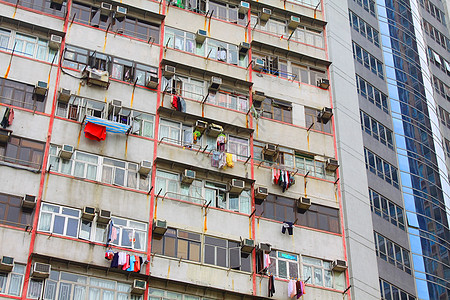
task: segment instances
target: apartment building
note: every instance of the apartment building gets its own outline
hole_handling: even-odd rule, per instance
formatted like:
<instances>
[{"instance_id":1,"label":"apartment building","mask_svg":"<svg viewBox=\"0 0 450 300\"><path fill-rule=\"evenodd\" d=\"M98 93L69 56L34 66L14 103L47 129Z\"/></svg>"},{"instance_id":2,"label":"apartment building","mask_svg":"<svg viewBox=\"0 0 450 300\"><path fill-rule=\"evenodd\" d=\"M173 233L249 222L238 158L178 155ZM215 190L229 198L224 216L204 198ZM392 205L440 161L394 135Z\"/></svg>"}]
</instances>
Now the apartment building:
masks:
<instances>
[{"instance_id":1,"label":"apartment building","mask_svg":"<svg viewBox=\"0 0 450 300\"><path fill-rule=\"evenodd\" d=\"M0 150L0 257L0 299L206 299L288 299L293 293L306 299L379 299L378 271L367 267L376 264L359 118L358 99L354 83L352 57L346 2L294 1L184 1L0 0L0 112L2 119ZM387 192L400 194L398 187L390 186ZM395 161L387 160L393 172L396 167ZM336 123L334 115L342 117L342 125ZM376 72L383 73L382 58ZM332 13L344 9L344 15Z\"/></svg>"},{"instance_id":2,"label":"apartment building","mask_svg":"<svg viewBox=\"0 0 450 300\"><path fill-rule=\"evenodd\" d=\"M359 99L359 109L371 209L378 268L381 299L450 299L449 248L449 157L449 130L447 118L449 109L450 56L448 2L438 0L396 1L352 0L348 3L348 10L354 60L355 77Z\"/></svg>"}]
</instances>

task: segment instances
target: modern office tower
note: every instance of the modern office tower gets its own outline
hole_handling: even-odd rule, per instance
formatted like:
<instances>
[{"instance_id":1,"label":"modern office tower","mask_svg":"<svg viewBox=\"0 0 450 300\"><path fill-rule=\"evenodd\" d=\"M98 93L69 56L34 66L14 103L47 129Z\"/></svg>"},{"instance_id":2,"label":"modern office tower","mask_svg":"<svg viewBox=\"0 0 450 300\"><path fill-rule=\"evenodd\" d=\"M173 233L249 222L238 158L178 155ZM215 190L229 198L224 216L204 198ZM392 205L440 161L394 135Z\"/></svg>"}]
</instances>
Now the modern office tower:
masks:
<instances>
[{"instance_id":1,"label":"modern office tower","mask_svg":"<svg viewBox=\"0 0 450 300\"><path fill-rule=\"evenodd\" d=\"M267 0L253 1L184 1L0 0L0 113L2 124L0 131L0 299L261 299L265 298L286 299L293 294L306 293L303 299L379 299L378 275L368 197L352 59L346 2L290 1ZM403 212L393 135L387 136L391 127L381 47L359 41L375 52L366 63L380 63L373 76L369 69L360 76L376 95L379 107L361 99L367 113L378 120L381 144L364 136L367 152L383 164L385 172L378 174L391 184L367 173L377 185L370 190L390 199L388 222L375 220L379 248L383 240L395 246L400 256L385 255L398 266L385 265L385 271L406 280L401 284L389 277L381 277L415 295L406 229L399 213ZM377 20L366 14L374 28ZM337 125L334 114L343 120ZM355 263L347 271L347 261Z\"/></svg>"},{"instance_id":2,"label":"modern office tower","mask_svg":"<svg viewBox=\"0 0 450 300\"><path fill-rule=\"evenodd\" d=\"M357 90L359 95L359 106L369 189L370 205L372 211L373 231L378 264L381 299L450 299L449 226L450 192L449 183L450 133L449 129L450 93L450 56L448 1L433 0L393 1L356 0L348 2Z\"/></svg>"}]
</instances>

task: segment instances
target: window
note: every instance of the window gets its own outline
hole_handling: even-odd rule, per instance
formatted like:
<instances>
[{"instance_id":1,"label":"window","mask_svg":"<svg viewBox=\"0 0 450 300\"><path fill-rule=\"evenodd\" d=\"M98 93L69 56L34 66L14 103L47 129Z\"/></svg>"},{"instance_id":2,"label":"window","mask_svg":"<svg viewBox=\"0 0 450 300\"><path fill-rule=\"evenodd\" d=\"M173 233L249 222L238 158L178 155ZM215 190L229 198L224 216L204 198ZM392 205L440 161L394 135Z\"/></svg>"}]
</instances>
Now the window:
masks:
<instances>
[{"instance_id":1,"label":"window","mask_svg":"<svg viewBox=\"0 0 450 300\"><path fill-rule=\"evenodd\" d=\"M334 282L333 273L331 263L332 262L314 258L302 256L302 260L303 278L306 282L309 277L308 283L311 283L312 285L321 286L329 288L341 287L345 286L343 282ZM337 277L342 280L343 280L343 277Z\"/></svg>"},{"instance_id":2,"label":"window","mask_svg":"<svg viewBox=\"0 0 450 300\"><path fill-rule=\"evenodd\" d=\"M427 12L431 14L431 15L445 26L446 25L445 18L445 13L441 10L436 7L431 1L427 0L420 0L420 5L425 8Z\"/></svg>"},{"instance_id":3,"label":"window","mask_svg":"<svg viewBox=\"0 0 450 300\"><path fill-rule=\"evenodd\" d=\"M247 25L247 15L245 14L239 13L239 9L237 5L230 4L207 0L207 4L208 10L212 12L212 16L219 19L244 26Z\"/></svg>"},{"instance_id":4,"label":"window","mask_svg":"<svg viewBox=\"0 0 450 300\"><path fill-rule=\"evenodd\" d=\"M384 112L389 113L388 103L387 99L387 95L386 95L377 89L372 85L358 75L356 75L356 81L358 93L373 104L374 104L379 108L383 110Z\"/></svg>"},{"instance_id":5,"label":"window","mask_svg":"<svg viewBox=\"0 0 450 300\"><path fill-rule=\"evenodd\" d=\"M450 45L450 41L446 36L446 35L437 30L437 29L424 19L422 19L422 25L425 30L426 34L428 35L445 49L449 50Z\"/></svg>"},{"instance_id":6,"label":"window","mask_svg":"<svg viewBox=\"0 0 450 300\"><path fill-rule=\"evenodd\" d=\"M111 219L115 228L117 229L117 239L111 240L111 244L127 248L131 248L135 250L139 250L144 251L146 248L146 240L147 226L145 223L113 217Z\"/></svg>"},{"instance_id":7,"label":"window","mask_svg":"<svg viewBox=\"0 0 450 300\"><path fill-rule=\"evenodd\" d=\"M176 75L169 79L162 77L162 81L161 88L162 91L169 91L169 93L176 94L186 98L195 100L196 101L201 101L203 100L206 88L205 87L205 81L200 79L196 79L191 77Z\"/></svg>"},{"instance_id":8,"label":"window","mask_svg":"<svg viewBox=\"0 0 450 300\"><path fill-rule=\"evenodd\" d=\"M381 235L374 231L374 237L376 252L377 256L393 265L411 275L410 256L409 251L398 245L394 243L390 240Z\"/></svg>"},{"instance_id":9,"label":"window","mask_svg":"<svg viewBox=\"0 0 450 300\"><path fill-rule=\"evenodd\" d=\"M44 151L45 143L34 141L28 139L17 137L12 136L7 144L0 144L0 160L5 162L20 165L34 169L40 169L41 167Z\"/></svg>"},{"instance_id":10,"label":"window","mask_svg":"<svg viewBox=\"0 0 450 300\"><path fill-rule=\"evenodd\" d=\"M440 69L445 73L450 76L450 64L445 58L441 56L435 51L431 48L429 47L427 48L428 52L427 53L429 61L435 65L436 67Z\"/></svg>"},{"instance_id":11,"label":"window","mask_svg":"<svg viewBox=\"0 0 450 300\"><path fill-rule=\"evenodd\" d=\"M433 74L432 81L433 82L435 91L439 94L445 99L449 100L450 102L450 87L444 83L435 76Z\"/></svg>"},{"instance_id":12,"label":"window","mask_svg":"<svg viewBox=\"0 0 450 300\"><path fill-rule=\"evenodd\" d=\"M450 141L446 139L444 139L445 141L445 147L448 159L449 157L450 159Z\"/></svg>"},{"instance_id":13,"label":"window","mask_svg":"<svg viewBox=\"0 0 450 300\"><path fill-rule=\"evenodd\" d=\"M54 15L54 16L63 17L66 10L66 3L60 4L53 2L50 0L29 0L25 1L20 1L19 6L30 8L36 10L42 11L42 12ZM5 1L10 3L15 4L18 2L14 0L5 0Z\"/></svg>"},{"instance_id":14,"label":"window","mask_svg":"<svg viewBox=\"0 0 450 300\"><path fill-rule=\"evenodd\" d=\"M318 118L320 111L316 109L312 108L304 107L305 113L305 127L309 128L312 124L312 129L328 133L331 133L331 123L329 120L326 124L321 121L322 120Z\"/></svg>"},{"instance_id":15,"label":"window","mask_svg":"<svg viewBox=\"0 0 450 300\"><path fill-rule=\"evenodd\" d=\"M227 149L228 153L236 154L239 159L246 159L249 155L249 143L248 139L241 138L229 135L228 138L228 145Z\"/></svg>"},{"instance_id":16,"label":"window","mask_svg":"<svg viewBox=\"0 0 450 300\"><path fill-rule=\"evenodd\" d=\"M285 101L266 98L262 103L260 107L256 107L258 111L262 114L262 116L267 118L284 122L292 124L292 104Z\"/></svg>"},{"instance_id":17,"label":"window","mask_svg":"<svg viewBox=\"0 0 450 300\"><path fill-rule=\"evenodd\" d=\"M27 227L32 225L34 210L26 210L22 209L22 197L0 193L0 224L5 224L11 226L23 228Z\"/></svg>"},{"instance_id":18,"label":"window","mask_svg":"<svg viewBox=\"0 0 450 300\"><path fill-rule=\"evenodd\" d=\"M57 300L66 299L101 299L105 300L109 299L126 300L143 300L143 296L130 295L131 285L111 280L102 279L89 276L85 276L67 272L52 270L49 278L45 280L45 287L42 293L43 280L42 282L31 278L27 297L35 299Z\"/></svg>"},{"instance_id":19,"label":"window","mask_svg":"<svg viewBox=\"0 0 450 300\"><path fill-rule=\"evenodd\" d=\"M380 47L379 40L379 35L378 31L365 22L365 21L353 12L349 10L349 15L350 25L353 29L357 31L371 42L378 47Z\"/></svg>"},{"instance_id":20,"label":"window","mask_svg":"<svg viewBox=\"0 0 450 300\"><path fill-rule=\"evenodd\" d=\"M373 173L377 175L382 179L397 188L399 188L398 181L398 172L396 168L369 150L365 148L365 155L366 169L370 170Z\"/></svg>"},{"instance_id":21,"label":"window","mask_svg":"<svg viewBox=\"0 0 450 300\"><path fill-rule=\"evenodd\" d=\"M239 195L237 194L227 193L227 184L222 184L205 181L205 196L204 198L207 204L211 202L211 206L214 207L236 211L243 213L249 214L251 206L251 200L250 191L246 190L242 191Z\"/></svg>"},{"instance_id":22,"label":"window","mask_svg":"<svg viewBox=\"0 0 450 300\"><path fill-rule=\"evenodd\" d=\"M60 159L57 154L59 147L53 145L50 147L49 158L49 165L51 165L54 172L58 172L76 177L102 182L109 184L117 185L142 190L149 190L149 176L144 176L139 174L137 164L103 157L78 151L75 151L70 160Z\"/></svg>"},{"instance_id":23,"label":"window","mask_svg":"<svg viewBox=\"0 0 450 300\"><path fill-rule=\"evenodd\" d=\"M70 18L72 19L75 15L75 21L88 25L106 30L111 24L111 31L128 36L143 40L147 42L151 39L157 42L159 41L159 25L148 22L128 15L120 18L115 18L111 15L102 15L99 7L92 6L74 2L72 8Z\"/></svg>"},{"instance_id":24,"label":"window","mask_svg":"<svg viewBox=\"0 0 450 300\"><path fill-rule=\"evenodd\" d=\"M382 299L391 300L397 299L406 300L416 300L416 298L397 287L391 284L380 278L379 280L380 284L380 288L381 296Z\"/></svg>"},{"instance_id":25,"label":"window","mask_svg":"<svg viewBox=\"0 0 450 300\"><path fill-rule=\"evenodd\" d=\"M262 204L255 204L256 214L262 217L282 222L285 221L290 221L292 222L297 219L299 225L336 233L340 233L339 211L340 210L324 206L313 204L311 206L307 211L302 213L298 212L295 199L284 197L272 194L269 194L266 199Z\"/></svg>"},{"instance_id":26,"label":"window","mask_svg":"<svg viewBox=\"0 0 450 300\"><path fill-rule=\"evenodd\" d=\"M362 7L368 12L375 17L376 16L375 9L375 1L373 0L353 0Z\"/></svg>"},{"instance_id":27,"label":"window","mask_svg":"<svg viewBox=\"0 0 450 300\"><path fill-rule=\"evenodd\" d=\"M4 273L0 272L0 294L4 294L12 296L21 296L22 288L22 283L23 283L26 266L25 265L17 264L15 263L12 271L8 273Z\"/></svg>"},{"instance_id":28,"label":"window","mask_svg":"<svg viewBox=\"0 0 450 300\"><path fill-rule=\"evenodd\" d=\"M204 300L223 299L221 298L211 297L209 294L208 297L192 296L194 295L185 294L177 292L152 288L149 288L149 300L170 300L174 299L181 300Z\"/></svg>"},{"instance_id":29,"label":"window","mask_svg":"<svg viewBox=\"0 0 450 300\"><path fill-rule=\"evenodd\" d=\"M394 225L399 227L400 229L405 230L405 226L404 213L403 209L399 206L392 202L373 190L369 189L369 196L371 208L372 212L373 212L387 221L392 223Z\"/></svg>"},{"instance_id":30,"label":"window","mask_svg":"<svg viewBox=\"0 0 450 300\"><path fill-rule=\"evenodd\" d=\"M383 67L382 62L377 59L364 49L360 46L353 42L353 53L354 59L355 59L360 63L364 65L367 69L373 71L371 72L377 75L382 79L384 79Z\"/></svg>"},{"instance_id":31,"label":"window","mask_svg":"<svg viewBox=\"0 0 450 300\"><path fill-rule=\"evenodd\" d=\"M241 270L247 272L251 272L251 255L246 253L241 252L241 243L239 242L224 240L226 239L214 238L209 236L205 236L204 245L204 263L237 270Z\"/></svg>"},{"instance_id":32,"label":"window","mask_svg":"<svg viewBox=\"0 0 450 300\"><path fill-rule=\"evenodd\" d=\"M34 94L34 86L19 82L7 79L0 78L0 102L9 105L11 105L40 112L44 112L45 108L46 100L47 96L38 95Z\"/></svg>"},{"instance_id":33,"label":"window","mask_svg":"<svg viewBox=\"0 0 450 300\"><path fill-rule=\"evenodd\" d=\"M159 135L159 139L168 142L181 144L181 130L182 124L178 122L168 121L170 120L161 119L160 122Z\"/></svg>"},{"instance_id":34,"label":"window","mask_svg":"<svg viewBox=\"0 0 450 300\"><path fill-rule=\"evenodd\" d=\"M236 110L247 113L248 111L248 105L249 105L247 96L229 92L223 91L214 93L210 92L206 101L206 102L211 104L216 105L227 108Z\"/></svg>"},{"instance_id":35,"label":"window","mask_svg":"<svg viewBox=\"0 0 450 300\"><path fill-rule=\"evenodd\" d=\"M360 110L361 124L362 130L364 131L383 144L389 146L387 147L393 150L393 135L392 131L384 126L373 118L368 115L364 112Z\"/></svg>"},{"instance_id":36,"label":"window","mask_svg":"<svg viewBox=\"0 0 450 300\"><path fill-rule=\"evenodd\" d=\"M152 253L175 257L193 261L200 262L201 250L201 235L199 234L189 232L171 228L168 228L165 234L162 236L153 233L152 240Z\"/></svg>"},{"instance_id":37,"label":"window","mask_svg":"<svg viewBox=\"0 0 450 300\"><path fill-rule=\"evenodd\" d=\"M284 252L280 251L272 250L269 254L271 261L270 265L268 270L269 274L279 278L297 280L301 280L299 273L299 260L298 255Z\"/></svg>"},{"instance_id":38,"label":"window","mask_svg":"<svg viewBox=\"0 0 450 300\"><path fill-rule=\"evenodd\" d=\"M247 55L241 55L238 50L238 46L230 44L209 38L206 38L205 42L201 44L195 42L195 34L172 28L166 26L164 40L164 44L171 48L195 54L201 56L235 65L238 65L242 67L247 67Z\"/></svg>"},{"instance_id":39,"label":"window","mask_svg":"<svg viewBox=\"0 0 450 300\"><path fill-rule=\"evenodd\" d=\"M41 209L39 221L38 230L65 236L73 237L78 238L78 232L80 216L80 210L43 203Z\"/></svg>"}]
</instances>

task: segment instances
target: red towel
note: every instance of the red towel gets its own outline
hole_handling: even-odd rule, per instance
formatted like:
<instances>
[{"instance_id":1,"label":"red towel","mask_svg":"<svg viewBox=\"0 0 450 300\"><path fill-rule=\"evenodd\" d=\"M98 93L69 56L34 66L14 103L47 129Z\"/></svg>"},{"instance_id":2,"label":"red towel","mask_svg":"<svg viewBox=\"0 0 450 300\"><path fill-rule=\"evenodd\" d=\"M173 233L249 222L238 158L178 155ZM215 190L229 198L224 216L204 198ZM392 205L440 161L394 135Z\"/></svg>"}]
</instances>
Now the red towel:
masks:
<instances>
[{"instance_id":1,"label":"red towel","mask_svg":"<svg viewBox=\"0 0 450 300\"><path fill-rule=\"evenodd\" d=\"M96 124L89 122L87 122L84 132L85 132L85 137L89 139L98 141L105 140L106 136L106 127L101 125Z\"/></svg>"}]
</instances>

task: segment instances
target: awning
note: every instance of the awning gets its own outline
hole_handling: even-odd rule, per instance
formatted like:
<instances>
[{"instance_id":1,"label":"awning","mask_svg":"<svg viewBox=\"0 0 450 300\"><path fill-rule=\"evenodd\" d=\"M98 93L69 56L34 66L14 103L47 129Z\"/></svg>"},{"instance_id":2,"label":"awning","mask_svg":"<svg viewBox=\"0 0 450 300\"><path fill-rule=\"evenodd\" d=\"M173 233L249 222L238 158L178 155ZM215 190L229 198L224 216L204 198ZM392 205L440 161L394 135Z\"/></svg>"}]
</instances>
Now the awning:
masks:
<instances>
[{"instance_id":1,"label":"awning","mask_svg":"<svg viewBox=\"0 0 450 300\"><path fill-rule=\"evenodd\" d=\"M439 56L434 50L433 53L434 59L437 63L441 64L441 61Z\"/></svg>"},{"instance_id":2,"label":"awning","mask_svg":"<svg viewBox=\"0 0 450 300\"><path fill-rule=\"evenodd\" d=\"M450 64L448 62L444 60L444 61L446 68L447 71L450 72Z\"/></svg>"},{"instance_id":3,"label":"awning","mask_svg":"<svg viewBox=\"0 0 450 300\"><path fill-rule=\"evenodd\" d=\"M106 132L117 133L121 133L125 134L130 130L131 126L129 125L124 124L111 121L96 117L90 116L86 116L85 120L85 124L89 122L94 124L101 125L106 127Z\"/></svg>"}]
</instances>

